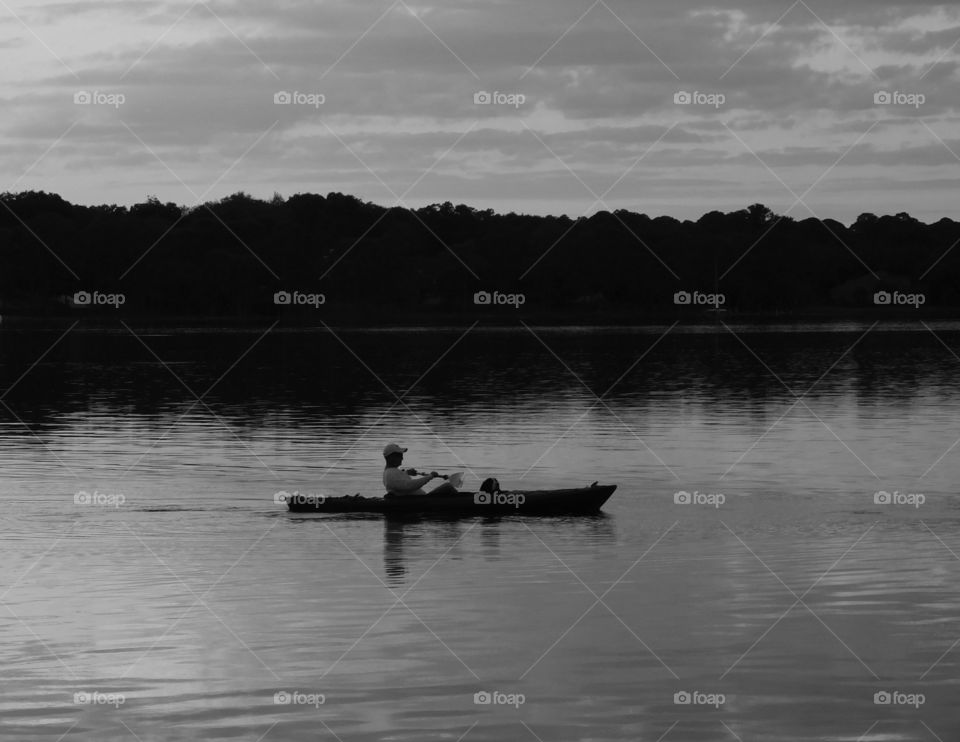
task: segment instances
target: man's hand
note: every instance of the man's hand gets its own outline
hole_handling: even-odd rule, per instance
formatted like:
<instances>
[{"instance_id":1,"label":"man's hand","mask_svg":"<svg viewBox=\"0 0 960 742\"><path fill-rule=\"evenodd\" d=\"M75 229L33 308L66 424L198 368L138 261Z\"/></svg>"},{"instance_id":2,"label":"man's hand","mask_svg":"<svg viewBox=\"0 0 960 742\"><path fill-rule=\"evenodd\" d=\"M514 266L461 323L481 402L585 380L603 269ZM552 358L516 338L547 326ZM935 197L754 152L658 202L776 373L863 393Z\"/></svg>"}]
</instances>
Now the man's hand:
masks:
<instances>
[{"instance_id":1,"label":"man's hand","mask_svg":"<svg viewBox=\"0 0 960 742\"><path fill-rule=\"evenodd\" d=\"M431 479L435 478L439 478L440 476L436 471L430 473L430 475Z\"/></svg>"},{"instance_id":2,"label":"man's hand","mask_svg":"<svg viewBox=\"0 0 960 742\"><path fill-rule=\"evenodd\" d=\"M410 468L406 470L406 473L411 476L416 476L417 472L415 468Z\"/></svg>"}]
</instances>

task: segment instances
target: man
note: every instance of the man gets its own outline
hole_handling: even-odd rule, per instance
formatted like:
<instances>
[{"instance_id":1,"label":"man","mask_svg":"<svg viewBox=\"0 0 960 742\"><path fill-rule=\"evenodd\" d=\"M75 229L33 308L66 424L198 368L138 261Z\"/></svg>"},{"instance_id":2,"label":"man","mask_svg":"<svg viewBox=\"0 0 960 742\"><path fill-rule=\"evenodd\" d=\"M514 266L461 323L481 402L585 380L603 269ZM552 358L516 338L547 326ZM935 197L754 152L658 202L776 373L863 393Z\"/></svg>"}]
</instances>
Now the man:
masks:
<instances>
[{"instance_id":1,"label":"man","mask_svg":"<svg viewBox=\"0 0 960 742\"><path fill-rule=\"evenodd\" d=\"M421 488L426 484L440 475L436 472L432 472L428 475L416 477L416 469L410 469L405 471L400 469L403 459L403 455L408 449L402 447L395 443L391 443L384 448L383 453L386 463L383 475L383 484L388 494L396 496L417 495L423 495L428 494ZM459 491L448 481L428 492L432 496L455 494Z\"/></svg>"}]
</instances>

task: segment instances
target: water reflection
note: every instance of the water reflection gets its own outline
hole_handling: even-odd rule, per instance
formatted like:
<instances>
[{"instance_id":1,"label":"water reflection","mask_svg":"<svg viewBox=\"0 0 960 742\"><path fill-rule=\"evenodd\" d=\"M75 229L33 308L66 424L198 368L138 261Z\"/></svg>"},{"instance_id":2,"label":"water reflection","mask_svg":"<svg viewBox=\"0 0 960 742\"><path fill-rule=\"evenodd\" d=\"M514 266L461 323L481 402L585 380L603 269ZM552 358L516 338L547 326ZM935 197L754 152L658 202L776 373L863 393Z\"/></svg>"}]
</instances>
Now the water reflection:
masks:
<instances>
[{"instance_id":1,"label":"water reflection","mask_svg":"<svg viewBox=\"0 0 960 742\"><path fill-rule=\"evenodd\" d=\"M576 543L578 549L602 547L616 542L615 519L605 513L585 516L519 517L508 516L474 517L404 517L392 515L384 517L383 560L384 572L390 585L399 586L422 577L423 573L450 554L470 530L475 534L477 543L473 553L487 563L494 563L503 559L503 533L527 535L532 542L540 542L549 550L544 539ZM411 560L416 561L421 570L411 574L408 564Z\"/></svg>"},{"instance_id":2,"label":"water reflection","mask_svg":"<svg viewBox=\"0 0 960 742\"><path fill-rule=\"evenodd\" d=\"M123 687L135 700L119 716L144 740L177 728L182 739L263 735L299 741L317 738L318 711L275 706L272 694L285 686L329 693L322 720L344 740L456 738L469 728L476 742L530 736L520 718L542 738L657 739L681 716L672 738L789 740L858 738L879 716L871 702L877 683L851 651L883 677L912 688L926 669L924 722L945 740L960 723L951 695L958 668L960 543L959 458L950 451L960 414L959 364L930 332L876 330L850 350L865 326L837 332L738 330L749 349L730 333L677 328L603 397L610 409L595 404L664 329L611 332L537 331L562 363L526 330L473 331L433 368L461 331L426 333L344 332L341 337L380 379L326 332L280 332L269 335L224 376L260 333L153 333L146 341L187 385L205 398L214 416L127 332L71 334L20 381L57 335L0 332L0 387L17 382L5 400L25 424L0 407L0 486L7 535L0 543L7 636L0 649L11 670L0 689L0 722L11 739L57 739L73 725L102 739L131 738L106 708L94 732L90 712L69 703L77 690ZM381 493L381 446L392 439L412 447L422 468L494 475L507 487L583 486L596 478L621 485L601 516L583 518L409 519L288 514L271 499L278 490L339 494ZM678 712L672 696L680 688L706 690L762 636L720 686L731 702L712 716ZM472 694L484 687L522 690L531 703L513 716L473 706ZM106 510L74 505L77 489L124 492L127 506ZM925 492L923 510L879 506L872 496L877 489ZM722 509L679 506L671 497L677 489L725 492ZM896 740L921 737L924 730L888 714L871 735ZM831 631L800 605L771 628L799 594L813 586L805 600ZM934 328L951 347L960 349L960 331L955 325ZM404 391L430 369L399 406L384 385ZM414 585L404 610L385 611L403 590ZM792 402L816 383L804 400L820 419ZM610 587L605 603L585 611Z\"/></svg>"},{"instance_id":3,"label":"water reflection","mask_svg":"<svg viewBox=\"0 0 960 742\"><path fill-rule=\"evenodd\" d=\"M415 406L441 400L430 413L438 423L463 421L460 412L466 406L482 422L490 412L490 391L513 402L517 415L531 415L582 398L583 390L573 372L598 394L605 392L659 337L658 329L617 335L538 330L537 334L564 362L560 363L529 331L502 332L476 329L450 350L461 331L422 333L413 344L408 336L347 331L337 332L350 349L326 331L273 332L254 346L260 332L220 334L168 333L144 338L163 366L128 332L73 332L50 350L59 333L0 332L0 389L16 384L6 400L31 427L53 431L95 419L107 420L120 413L148 436L157 436L196 399L188 389L199 395L209 390L205 401L244 435L288 425L309 433L329 418L382 413L395 399L380 383L401 391L420 379L408 401ZM853 388L859 403L872 406L894 399L905 404L927 390L955 390L957 362L932 333L874 330L856 342L863 332L778 334L740 330L737 338L721 327L708 334L676 331L664 337L636 372L625 375L609 392L610 404L626 403L641 413L679 393L708 413L718 405L742 401L742 413L761 414L764 401L792 398L780 380L798 394L820 380L810 394L811 404ZM960 329L950 324L936 333L948 345L960 349ZM43 362L21 379L23 372L48 350ZM449 349L442 363L430 366Z\"/></svg>"}]
</instances>

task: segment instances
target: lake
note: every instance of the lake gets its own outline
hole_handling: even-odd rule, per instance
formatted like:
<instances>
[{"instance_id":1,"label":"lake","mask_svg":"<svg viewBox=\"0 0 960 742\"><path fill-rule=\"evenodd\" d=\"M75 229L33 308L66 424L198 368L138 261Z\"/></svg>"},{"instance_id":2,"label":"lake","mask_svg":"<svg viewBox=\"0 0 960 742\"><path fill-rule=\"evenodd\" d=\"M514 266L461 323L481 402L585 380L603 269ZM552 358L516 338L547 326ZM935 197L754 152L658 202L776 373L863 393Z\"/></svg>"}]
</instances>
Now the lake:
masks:
<instances>
[{"instance_id":1,"label":"lake","mask_svg":"<svg viewBox=\"0 0 960 742\"><path fill-rule=\"evenodd\" d=\"M0 737L21 740L542 740L954 740L960 731L960 504L960 322L897 325L699 326L616 329L485 328L342 330L140 328L0 331L0 498L3 504L0 593ZM465 489L493 475L508 489L615 483L619 488L598 517L417 520L289 514L275 493L381 494L382 447L392 440L410 448L405 465L466 474Z\"/></svg>"}]
</instances>

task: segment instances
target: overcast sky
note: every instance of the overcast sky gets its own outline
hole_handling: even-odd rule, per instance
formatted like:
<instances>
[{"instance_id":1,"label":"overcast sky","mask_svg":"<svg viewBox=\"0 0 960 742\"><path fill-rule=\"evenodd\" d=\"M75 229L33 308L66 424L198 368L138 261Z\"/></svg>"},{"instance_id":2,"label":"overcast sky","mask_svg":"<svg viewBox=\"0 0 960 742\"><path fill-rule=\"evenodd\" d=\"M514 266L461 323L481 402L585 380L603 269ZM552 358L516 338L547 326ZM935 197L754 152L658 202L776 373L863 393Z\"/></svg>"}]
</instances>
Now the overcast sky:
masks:
<instances>
[{"instance_id":1,"label":"overcast sky","mask_svg":"<svg viewBox=\"0 0 960 742\"><path fill-rule=\"evenodd\" d=\"M151 195L185 205L243 190L256 196L339 191L387 205L419 206L448 200L503 211L581 215L608 207L694 219L708 210L731 211L758 201L797 218L832 217L847 222L863 212L912 214L927 221L958 216L960 6L878 0L703 2L600 0L409 0L219 0L172 2L157 0L0 1L0 150L4 162L2 190L43 189L82 203L136 203ZM490 103L475 102L480 92L489 92ZM293 102L274 102L285 90Z\"/></svg>"}]
</instances>

